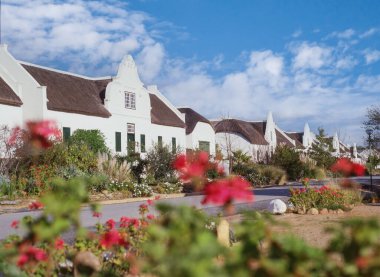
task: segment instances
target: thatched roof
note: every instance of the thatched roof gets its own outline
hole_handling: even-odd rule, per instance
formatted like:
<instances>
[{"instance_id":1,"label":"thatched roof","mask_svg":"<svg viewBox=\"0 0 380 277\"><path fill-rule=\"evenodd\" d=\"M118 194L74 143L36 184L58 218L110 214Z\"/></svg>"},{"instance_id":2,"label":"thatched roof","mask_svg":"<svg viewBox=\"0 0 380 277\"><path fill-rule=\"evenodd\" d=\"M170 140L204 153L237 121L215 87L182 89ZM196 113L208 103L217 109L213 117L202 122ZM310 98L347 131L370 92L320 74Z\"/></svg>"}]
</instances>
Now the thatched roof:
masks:
<instances>
[{"instance_id":1,"label":"thatched roof","mask_svg":"<svg viewBox=\"0 0 380 277\"><path fill-rule=\"evenodd\" d=\"M102 117L110 117L111 113L103 106L106 85L111 81L111 79L97 80L93 80L42 68L30 65L22 64L22 65L41 86L47 86L47 96L48 100L47 107L50 110L88 115Z\"/></svg>"},{"instance_id":2,"label":"thatched roof","mask_svg":"<svg viewBox=\"0 0 380 277\"><path fill-rule=\"evenodd\" d=\"M262 133L259 132L255 127L253 123L235 119L224 119L224 120L212 122L216 133L233 133L238 134L244 138L252 144L259 145L268 145L268 143L265 139Z\"/></svg>"},{"instance_id":3,"label":"thatched roof","mask_svg":"<svg viewBox=\"0 0 380 277\"><path fill-rule=\"evenodd\" d=\"M18 96L9 86L0 76L0 104L2 104L14 106L20 106L23 104L21 100Z\"/></svg>"},{"instance_id":4,"label":"thatched roof","mask_svg":"<svg viewBox=\"0 0 380 277\"><path fill-rule=\"evenodd\" d=\"M192 133L198 122L203 122L212 126L209 120L208 120L204 117L190 108L178 108L178 109L181 113L185 114L186 134L188 134Z\"/></svg>"},{"instance_id":5,"label":"thatched roof","mask_svg":"<svg viewBox=\"0 0 380 277\"><path fill-rule=\"evenodd\" d=\"M294 147L294 146L290 140L289 142L289 139L284 136L279 130L275 129L277 141L277 145L278 144L286 145L290 147Z\"/></svg>"},{"instance_id":6,"label":"thatched roof","mask_svg":"<svg viewBox=\"0 0 380 277\"><path fill-rule=\"evenodd\" d=\"M184 128L186 127L184 122L178 117L176 113L167 106L157 95L149 93L149 97L150 95L151 109L151 122L154 124L167 126Z\"/></svg>"},{"instance_id":7,"label":"thatched roof","mask_svg":"<svg viewBox=\"0 0 380 277\"><path fill-rule=\"evenodd\" d=\"M291 138L295 140L296 144L296 148L304 148L303 143L303 134L304 134L303 132L299 133L293 132L295 133L291 133L287 132L286 134Z\"/></svg>"}]
</instances>

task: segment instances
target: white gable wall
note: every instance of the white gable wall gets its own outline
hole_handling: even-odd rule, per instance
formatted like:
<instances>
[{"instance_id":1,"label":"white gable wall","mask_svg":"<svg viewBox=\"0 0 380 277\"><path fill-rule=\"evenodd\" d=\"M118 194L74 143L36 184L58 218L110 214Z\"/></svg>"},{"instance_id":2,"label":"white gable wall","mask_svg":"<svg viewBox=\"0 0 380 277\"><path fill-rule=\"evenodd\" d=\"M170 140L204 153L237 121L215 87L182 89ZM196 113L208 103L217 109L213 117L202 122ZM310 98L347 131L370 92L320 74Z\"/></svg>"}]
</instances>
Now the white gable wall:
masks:
<instances>
[{"instance_id":1,"label":"white gable wall","mask_svg":"<svg viewBox=\"0 0 380 277\"><path fill-rule=\"evenodd\" d=\"M23 124L22 113L22 108L13 106L0 104L0 126L2 125L6 125L10 128L17 127L15 126L20 126Z\"/></svg>"},{"instance_id":2,"label":"white gable wall","mask_svg":"<svg viewBox=\"0 0 380 277\"><path fill-rule=\"evenodd\" d=\"M210 124L203 122L198 122L195 127L192 133L188 134L186 137L186 147L189 149L198 149L199 147L199 141L206 141L210 143L210 155L215 155L215 137L216 137L214 129L210 126Z\"/></svg>"}]
</instances>

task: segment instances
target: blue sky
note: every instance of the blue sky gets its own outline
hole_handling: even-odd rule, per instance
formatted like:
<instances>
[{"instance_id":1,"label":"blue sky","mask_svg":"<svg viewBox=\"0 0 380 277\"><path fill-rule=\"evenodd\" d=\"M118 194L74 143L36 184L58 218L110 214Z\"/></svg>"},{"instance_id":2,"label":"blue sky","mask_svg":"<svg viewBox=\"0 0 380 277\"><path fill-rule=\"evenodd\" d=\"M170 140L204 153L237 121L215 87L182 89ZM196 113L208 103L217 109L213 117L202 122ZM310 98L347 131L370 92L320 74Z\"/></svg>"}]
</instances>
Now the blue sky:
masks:
<instances>
[{"instance_id":1,"label":"blue sky","mask_svg":"<svg viewBox=\"0 0 380 277\"><path fill-rule=\"evenodd\" d=\"M132 54L137 62L142 79L147 84L157 84L162 92L178 106L190 106L209 118L232 117L254 120L265 119L267 112L271 109L279 126L290 131L301 131L306 120L313 130L322 125L330 135L337 131L346 143L362 142L363 133L361 126L367 107L380 102L380 1L333 1L269 0L255 1L179 0L107 1L53 0L3 0L3 41L9 44L9 50L19 59L91 76L114 75L118 64L125 54Z\"/></svg>"}]
</instances>

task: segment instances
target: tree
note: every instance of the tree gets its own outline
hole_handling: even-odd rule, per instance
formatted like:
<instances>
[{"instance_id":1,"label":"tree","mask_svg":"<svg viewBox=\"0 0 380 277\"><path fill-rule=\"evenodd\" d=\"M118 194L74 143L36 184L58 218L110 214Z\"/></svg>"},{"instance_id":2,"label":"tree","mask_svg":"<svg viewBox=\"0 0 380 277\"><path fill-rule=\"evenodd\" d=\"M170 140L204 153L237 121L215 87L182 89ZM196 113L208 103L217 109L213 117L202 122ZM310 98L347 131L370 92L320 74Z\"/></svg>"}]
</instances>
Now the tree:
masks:
<instances>
[{"instance_id":1,"label":"tree","mask_svg":"<svg viewBox=\"0 0 380 277\"><path fill-rule=\"evenodd\" d=\"M95 153L108 153L109 151L108 147L106 146L104 134L99 130L87 130L77 129L70 138L69 144L73 145L78 144L85 144Z\"/></svg>"},{"instance_id":2,"label":"tree","mask_svg":"<svg viewBox=\"0 0 380 277\"><path fill-rule=\"evenodd\" d=\"M331 152L333 151L333 148L331 139L326 136L325 130L321 127L318 128L319 133L316 137L317 141L313 142L309 155L316 163L316 165L325 169L329 169L335 162L336 158L332 156Z\"/></svg>"},{"instance_id":3,"label":"tree","mask_svg":"<svg viewBox=\"0 0 380 277\"><path fill-rule=\"evenodd\" d=\"M367 110L366 119L363 123L363 126L367 134L366 139L368 146L371 146L375 148L378 148L380 143L380 105L376 106L373 106Z\"/></svg>"},{"instance_id":4,"label":"tree","mask_svg":"<svg viewBox=\"0 0 380 277\"><path fill-rule=\"evenodd\" d=\"M271 163L284 169L291 180L296 180L300 178L303 174L304 166L300 158L300 154L296 150L285 145L281 145L276 148L276 149L274 153L271 158Z\"/></svg>"}]
</instances>

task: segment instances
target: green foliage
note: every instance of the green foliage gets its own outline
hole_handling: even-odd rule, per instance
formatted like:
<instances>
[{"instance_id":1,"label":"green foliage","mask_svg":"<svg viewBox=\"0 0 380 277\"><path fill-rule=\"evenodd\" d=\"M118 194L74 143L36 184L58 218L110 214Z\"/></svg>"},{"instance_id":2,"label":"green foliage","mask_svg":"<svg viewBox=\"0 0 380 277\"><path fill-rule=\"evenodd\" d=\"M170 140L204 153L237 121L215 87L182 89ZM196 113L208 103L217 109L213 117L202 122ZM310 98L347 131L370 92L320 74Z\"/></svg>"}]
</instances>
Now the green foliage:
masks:
<instances>
[{"instance_id":1,"label":"green foliage","mask_svg":"<svg viewBox=\"0 0 380 277\"><path fill-rule=\"evenodd\" d=\"M307 186L302 189L291 189L291 196L289 202L293 204L296 209L303 209L308 210L311 208L315 208L319 210L325 208L331 210L338 210L336 209L346 210L350 209L350 206L356 204L360 202L360 194L356 190L346 189L340 189L335 187L325 186L319 188L311 188Z\"/></svg>"},{"instance_id":2,"label":"green foliage","mask_svg":"<svg viewBox=\"0 0 380 277\"><path fill-rule=\"evenodd\" d=\"M271 160L271 164L278 166L282 168L286 171L288 177L292 180L296 180L303 176L303 170L304 166L300 159L300 155L296 150L285 145L281 145L276 148L275 153L272 155Z\"/></svg>"},{"instance_id":3,"label":"green foliage","mask_svg":"<svg viewBox=\"0 0 380 277\"><path fill-rule=\"evenodd\" d=\"M144 254L142 258L143 270L155 276L224 276L221 265L218 261L218 256L224 253L223 247L219 244L213 231L206 228L205 227L209 220L203 212L194 209L189 207L181 206L177 208L161 204L156 207L160 211L161 215L157 224L151 225L148 229L148 236L149 238L143 246Z\"/></svg>"},{"instance_id":4,"label":"green foliage","mask_svg":"<svg viewBox=\"0 0 380 277\"><path fill-rule=\"evenodd\" d=\"M146 161L147 165L147 173L153 176L156 181L160 182L164 182L175 178L175 172L172 165L176 157L179 152L179 149L173 153L171 148L167 145L163 145L155 144L147 153Z\"/></svg>"},{"instance_id":5,"label":"green foliage","mask_svg":"<svg viewBox=\"0 0 380 277\"><path fill-rule=\"evenodd\" d=\"M70 138L69 143L71 145L80 144L84 144L88 146L90 150L94 152L95 154L102 153L106 153L110 152L106 145L105 141L105 137L103 133L99 130L85 130L79 129L75 131L74 132Z\"/></svg>"},{"instance_id":6,"label":"green foliage","mask_svg":"<svg viewBox=\"0 0 380 277\"><path fill-rule=\"evenodd\" d=\"M278 184L285 179L286 172L282 169L278 167L269 165L263 165L257 164L251 161L250 157L239 150L234 152L233 153L233 161L232 172L245 178L255 186L262 186Z\"/></svg>"}]
</instances>

